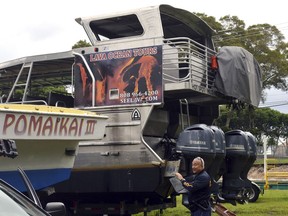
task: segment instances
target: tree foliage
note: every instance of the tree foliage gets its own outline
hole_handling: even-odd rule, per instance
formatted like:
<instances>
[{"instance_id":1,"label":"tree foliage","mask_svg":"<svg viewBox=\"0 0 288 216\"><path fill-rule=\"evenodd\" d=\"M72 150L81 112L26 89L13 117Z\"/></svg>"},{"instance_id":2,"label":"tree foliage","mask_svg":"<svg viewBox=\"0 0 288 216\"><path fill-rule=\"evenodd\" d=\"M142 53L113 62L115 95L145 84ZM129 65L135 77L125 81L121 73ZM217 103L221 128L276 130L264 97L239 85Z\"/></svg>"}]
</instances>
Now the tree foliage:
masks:
<instances>
[{"instance_id":1,"label":"tree foliage","mask_svg":"<svg viewBox=\"0 0 288 216\"><path fill-rule=\"evenodd\" d=\"M91 46L91 44L85 40L79 40L77 43L72 46L72 49L78 48L89 47Z\"/></svg>"},{"instance_id":2,"label":"tree foliage","mask_svg":"<svg viewBox=\"0 0 288 216\"><path fill-rule=\"evenodd\" d=\"M30 95L33 96L48 97L46 96L50 93L48 92L54 92L66 94L67 92L67 87L65 86L44 86L46 87L38 88L34 88L33 91L31 91Z\"/></svg>"},{"instance_id":3,"label":"tree foliage","mask_svg":"<svg viewBox=\"0 0 288 216\"><path fill-rule=\"evenodd\" d=\"M243 109L240 109L235 112L231 112L234 114L231 116L229 127L226 123L228 115L230 111L230 107L221 106L220 111L221 113L219 118L215 122L216 125L226 131L238 129L251 132L255 136L257 140L260 147L266 139L268 146L275 150L277 149L279 143L281 143L281 140L286 141L288 138L288 115L272 109L268 108L252 108L251 106L247 106Z\"/></svg>"}]
</instances>

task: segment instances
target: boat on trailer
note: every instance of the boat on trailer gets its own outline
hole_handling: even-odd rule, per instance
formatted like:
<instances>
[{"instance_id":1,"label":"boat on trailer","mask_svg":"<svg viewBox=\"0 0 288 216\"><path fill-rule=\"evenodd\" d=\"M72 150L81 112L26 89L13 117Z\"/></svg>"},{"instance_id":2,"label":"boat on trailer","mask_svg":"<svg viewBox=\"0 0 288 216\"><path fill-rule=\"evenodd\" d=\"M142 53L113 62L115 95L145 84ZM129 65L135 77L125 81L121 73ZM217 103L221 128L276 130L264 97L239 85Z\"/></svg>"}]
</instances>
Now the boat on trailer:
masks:
<instances>
[{"instance_id":1,"label":"boat on trailer","mask_svg":"<svg viewBox=\"0 0 288 216\"><path fill-rule=\"evenodd\" d=\"M0 136L1 142L0 144L1 154L7 157L0 157L0 162L1 166L0 173L0 178L12 184L20 190L25 189L23 184L20 180L20 176L17 170L18 167L24 168L36 189L41 189L59 182L69 179L77 152L79 141L102 139L104 135L107 117L98 115L94 112L82 111L81 110L50 106L25 104L0 104Z\"/></svg>"}]
</instances>

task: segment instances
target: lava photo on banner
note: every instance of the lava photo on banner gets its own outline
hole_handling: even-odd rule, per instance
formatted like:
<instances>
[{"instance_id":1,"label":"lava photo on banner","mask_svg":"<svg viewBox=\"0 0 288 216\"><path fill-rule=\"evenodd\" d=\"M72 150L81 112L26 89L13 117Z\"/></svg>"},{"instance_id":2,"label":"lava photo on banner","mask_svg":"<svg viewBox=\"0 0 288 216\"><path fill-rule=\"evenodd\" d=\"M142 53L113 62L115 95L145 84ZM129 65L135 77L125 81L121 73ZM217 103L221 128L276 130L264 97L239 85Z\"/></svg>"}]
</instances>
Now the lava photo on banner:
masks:
<instances>
[{"instance_id":1,"label":"lava photo on banner","mask_svg":"<svg viewBox=\"0 0 288 216\"><path fill-rule=\"evenodd\" d=\"M145 103L157 103L162 102L163 98L162 79L162 46L153 46L149 47L137 48L105 52L97 52L83 55L90 69L90 72L88 69L82 58L78 56L75 57L75 63L73 67L75 90L75 107L86 107L108 105L121 105Z\"/></svg>"}]
</instances>

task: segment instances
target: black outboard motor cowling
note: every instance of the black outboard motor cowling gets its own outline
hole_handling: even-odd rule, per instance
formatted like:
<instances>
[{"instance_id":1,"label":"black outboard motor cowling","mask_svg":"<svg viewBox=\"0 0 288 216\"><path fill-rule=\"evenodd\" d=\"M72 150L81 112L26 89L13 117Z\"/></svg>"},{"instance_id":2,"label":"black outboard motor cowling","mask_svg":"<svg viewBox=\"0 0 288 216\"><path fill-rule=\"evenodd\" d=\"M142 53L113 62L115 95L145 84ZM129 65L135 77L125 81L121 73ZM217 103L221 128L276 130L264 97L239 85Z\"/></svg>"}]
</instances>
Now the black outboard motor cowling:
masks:
<instances>
[{"instance_id":1,"label":"black outboard motor cowling","mask_svg":"<svg viewBox=\"0 0 288 216\"><path fill-rule=\"evenodd\" d=\"M186 174L192 173L191 164L193 159L199 156L202 157L205 162L205 168L209 167L212 163L215 158L216 153L215 152L215 141L214 134L213 130L204 124L196 124L187 128L180 133L176 145L176 151L182 154L184 158L186 167L185 168Z\"/></svg>"},{"instance_id":2,"label":"black outboard motor cowling","mask_svg":"<svg viewBox=\"0 0 288 216\"><path fill-rule=\"evenodd\" d=\"M234 130L225 133L226 149L226 164L225 162L226 167L225 172L223 175L222 193L222 197L227 200L235 200L241 203L244 202L245 196L244 198L245 188L245 181L241 178L241 174L245 169L247 165L250 153L249 148L248 137L246 133L240 130Z\"/></svg>"},{"instance_id":3,"label":"black outboard motor cowling","mask_svg":"<svg viewBox=\"0 0 288 216\"><path fill-rule=\"evenodd\" d=\"M251 182L248 178L248 173L250 169L254 163L257 158L257 142L255 137L249 132L245 132L248 138L249 156L246 165L240 174L241 180L242 178L245 182L247 188L251 188L252 187Z\"/></svg>"},{"instance_id":4,"label":"black outboard motor cowling","mask_svg":"<svg viewBox=\"0 0 288 216\"><path fill-rule=\"evenodd\" d=\"M223 174L225 170L221 170L222 167L225 162L226 151L225 136L224 132L219 128L216 126L209 126L213 131L214 132L215 144L215 153L216 153L214 161L209 165L211 166L207 167L207 172L209 173L212 182L211 189L212 194L216 194L215 195L219 193L219 185L217 182Z\"/></svg>"}]
</instances>

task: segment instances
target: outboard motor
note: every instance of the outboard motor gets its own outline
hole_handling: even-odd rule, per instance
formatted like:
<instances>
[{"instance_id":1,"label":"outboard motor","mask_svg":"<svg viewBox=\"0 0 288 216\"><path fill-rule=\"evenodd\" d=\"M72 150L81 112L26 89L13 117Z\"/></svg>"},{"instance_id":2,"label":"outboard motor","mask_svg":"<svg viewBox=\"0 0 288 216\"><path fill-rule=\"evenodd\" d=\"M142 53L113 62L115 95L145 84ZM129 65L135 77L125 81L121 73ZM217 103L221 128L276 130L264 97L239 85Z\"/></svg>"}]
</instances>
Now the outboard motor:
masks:
<instances>
[{"instance_id":1,"label":"outboard motor","mask_svg":"<svg viewBox=\"0 0 288 216\"><path fill-rule=\"evenodd\" d=\"M204 124L196 124L187 128L180 133L176 145L176 151L182 154L184 158L186 175L192 172L191 164L193 159L199 156L202 157L205 162L205 168L209 167L212 163L216 155L215 150L215 143L214 134L213 130Z\"/></svg>"},{"instance_id":2,"label":"outboard motor","mask_svg":"<svg viewBox=\"0 0 288 216\"><path fill-rule=\"evenodd\" d=\"M216 126L209 126L213 131L214 132L215 142L215 153L216 153L214 161L209 165L211 166L207 167L207 171L211 178L212 183L211 188L211 189L212 194L216 194L215 195L219 193L219 185L217 182L220 178L224 172L224 170L221 170L222 167L225 162L226 151L225 136L224 132L219 128Z\"/></svg>"},{"instance_id":3,"label":"outboard motor","mask_svg":"<svg viewBox=\"0 0 288 216\"><path fill-rule=\"evenodd\" d=\"M241 178L241 174L245 169L247 165L250 153L249 150L248 137L246 133L240 130L234 130L225 133L226 149L226 155L225 172L223 175L222 192L222 196L225 200L229 201L233 204L236 204L235 201L242 203L244 202L245 186L245 181Z\"/></svg>"},{"instance_id":4,"label":"outboard motor","mask_svg":"<svg viewBox=\"0 0 288 216\"><path fill-rule=\"evenodd\" d=\"M249 156L249 157L247 161L246 165L240 174L241 180L242 178L245 182L245 186L246 188L250 188L252 187L251 182L247 177L250 169L254 163L257 158L257 142L255 137L249 132L245 132L248 138Z\"/></svg>"}]
</instances>

